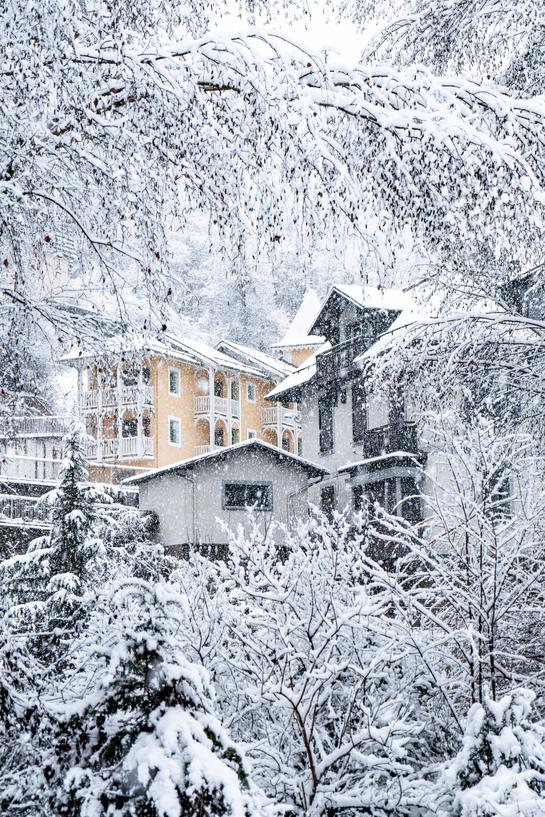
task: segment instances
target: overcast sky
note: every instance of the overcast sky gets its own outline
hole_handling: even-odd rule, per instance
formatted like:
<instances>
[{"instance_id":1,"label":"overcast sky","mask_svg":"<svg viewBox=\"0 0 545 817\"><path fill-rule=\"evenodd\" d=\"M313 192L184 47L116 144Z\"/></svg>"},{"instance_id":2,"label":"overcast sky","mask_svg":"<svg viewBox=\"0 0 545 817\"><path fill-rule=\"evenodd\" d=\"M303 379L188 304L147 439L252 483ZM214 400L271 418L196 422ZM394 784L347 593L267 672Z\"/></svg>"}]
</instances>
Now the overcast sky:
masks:
<instances>
[{"instance_id":1,"label":"overcast sky","mask_svg":"<svg viewBox=\"0 0 545 817\"><path fill-rule=\"evenodd\" d=\"M308 5L312 13L303 20L287 20L285 16L263 24L264 28L277 30L304 44L309 50L316 51L327 49L336 52L340 57L342 62L352 63L357 61L369 36L372 32L371 26L364 32L359 31L349 19L339 22L333 19L326 13L324 0L309 0ZM226 10L222 10L217 28L224 33L238 32L247 27L235 11L229 11L229 3L226 3Z\"/></svg>"}]
</instances>

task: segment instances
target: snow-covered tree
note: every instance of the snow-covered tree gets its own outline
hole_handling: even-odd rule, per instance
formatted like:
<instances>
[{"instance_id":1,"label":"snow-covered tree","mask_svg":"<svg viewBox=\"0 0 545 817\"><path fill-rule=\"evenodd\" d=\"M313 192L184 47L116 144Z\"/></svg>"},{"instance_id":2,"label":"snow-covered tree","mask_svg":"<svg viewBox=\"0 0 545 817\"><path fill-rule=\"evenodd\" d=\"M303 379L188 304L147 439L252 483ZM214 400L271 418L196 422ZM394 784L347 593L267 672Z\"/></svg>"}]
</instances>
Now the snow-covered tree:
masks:
<instances>
[{"instance_id":1,"label":"snow-covered tree","mask_svg":"<svg viewBox=\"0 0 545 817\"><path fill-rule=\"evenodd\" d=\"M368 21L367 12L373 11L384 20L390 18L386 26L382 28L369 50L403 63L424 62L441 72L452 68L471 71L476 75L498 78L515 90L529 96L540 94L545 86L543 59L545 52L545 11L540 0L519 0L505 3L500 0L409 0L403 1L348 0L343 4L363 24Z\"/></svg>"},{"instance_id":2,"label":"snow-covered tree","mask_svg":"<svg viewBox=\"0 0 545 817\"><path fill-rule=\"evenodd\" d=\"M412 782L416 771L439 750L430 713L426 714L425 683L417 692L419 678L413 661L405 661L404 633L391 614L388 597L369 581L362 555L364 545L346 517L339 517L333 526L319 516L290 533L274 526L264 543L261 532L232 534L229 561L224 567L197 561L194 570L180 570L179 580L188 594L193 652L212 671L224 720L235 738L245 743L254 766L255 778L268 796L292 814L327 815L349 811L378 815L407 813L424 798L426 786ZM423 736L425 722L430 732Z\"/></svg>"},{"instance_id":3,"label":"snow-covered tree","mask_svg":"<svg viewBox=\"0 0 545 817\"><path fill-rule=\"evenodd\" d=\"M495 700L485 695L482 704L474 704L469 712L461 748L455 758L447 764L438 783L438 797L434 813L456 817L539 817L545 813L545 730L541 724L532 719L532 707L535 696L531 690L520 689Z\"/></svg>"},{"instance_id":4,"label":"snow-covered tree","mask_svg":"<svg viewBox=\"0 0 545 817\"><path fill-rule=\"evenodd\" d=\"M9 631L2 627L0 649L0 811L4 816L17 814L32 817L38 813L42 814L42 795L45 785L42 767L41 736L48 722L48 717L40 701L40 680L38 676L36 663L24 644L13 640Z\"/></svg>"},{"instance_id":5,"label":"snow-covered tree","mask_svg":"<svg viewBox=\"0 0 545 817\"><path fill-rule=\"evenodd\" d=\"M503 431L490 419L478 417L468 421L459 410L438 412L434 423L428 414L426 437L428 460L423 488L424 522L413 525L379 510L375 537L389 546L394 542L405 555L399 560L395 579L383 572L382 581L393 590L399 615L405 618L415 653L423 663L445 703L445 710L459 725L463 713L472 702L483 702L486 688L493 700L517 686L529 685L542 697L545 690L545 677L540 656L543 652L544 571L543 528L545 493L542 469L530 437Z\"/></svg>"},{"instance_id":6,"label":"snow-covered tree","mask_svg":"<svg viewBox=\"0 0 545 817\"><path fill-rule=\"evenodd\" d=\"M57 487L43 497L42 501L51 511L51 533L32 541L26 554L14 556L0 564L4 588L7 592L4 602L12 605L7 615L16 628L22 628L29 636L34 629L38 641L47 653L54 654L67 647L83 618L82 606L87 592L95 593L111 574L115 551L106 543L103 528L108 517L101 505L111 503L111 495L101 486L89 483L85 457L85 435L76 424L63 441L64 453Z\"/></svg>"},{"instance_id":7,"label":"snow-covered tree","mask_svg":"<svg viewBox=\"0 0 545 817\"><path fill-rule=\"evenodd\" d=\"M53 740L53 752L47 769L53 813L81 817L148 815L152 817L189 817L196 814L207 816L253 817L260 812L250 791L246 767L239 749L229 738L213 711L213 693L206 670L188 659L185 644L187 603L171 586L128 580L117 585L111 592L108 627L99 646L93 691L76 704L58 708L56 734Z\"/></svg>"},{"instance_id":8,"label":"snow-covered tree","mask_svg":"<svg viewBox=\"0 0 545 817\"><path fill-rule=\"evenodd\" d=\"M146 292L152 311L161 313L173 284L163 276L167 259L165 228L183 225L187 212L204 211L211 215L211 232L243 278L247 247L253 257L278 244L294 226L306 237L330 235L339 243L347 233L364 237L368 210L377 216L373 229L388 231L393 223L409 227L449 254L478 229L485 240L502 233L530 239L541 236L543 156L543 113L539 105L512 97L493 85L449 76L442 79L423 67L395 68L387 64L364 64L348 67L289 40L289 36L256 29L232 35L207 34L209 4L195 0L191 3L84 0L28 2L9 0L1 13L6 44L0 86L4 107L1 129L2 157L1 249L2 295L14 310L12 321L52 323L58 335L101 336L100 319L65 309L66 270L57 271L51 256L66 256L65 235L76 235L87 257L72 281L81 292L112 291L119 304L125 292Z\"/></svg>"}]
</instances>

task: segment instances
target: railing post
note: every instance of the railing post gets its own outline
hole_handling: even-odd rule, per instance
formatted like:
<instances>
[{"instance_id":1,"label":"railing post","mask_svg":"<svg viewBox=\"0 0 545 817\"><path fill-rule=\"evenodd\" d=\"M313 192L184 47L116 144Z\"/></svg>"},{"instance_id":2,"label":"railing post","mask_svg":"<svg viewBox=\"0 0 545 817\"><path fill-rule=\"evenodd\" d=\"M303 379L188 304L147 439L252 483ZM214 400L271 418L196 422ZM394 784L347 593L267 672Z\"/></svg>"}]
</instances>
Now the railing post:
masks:
<instances>
[{"instance_id":1,"label":"railing post","mask_svg":"<svg viewBox=\"0 0 545 817\"><path fill-rule=\"evenodd\" d=\"M98 463L102 461L102 424L103 420L102 413L102 384L99 379L98 366L97 368L97 393L96 436L97 458Z\"/></svg>"},{"instance_id":2,"label":"railing post","mask_svg":"<svg viewBox=\"0 0 545 817\"><path fill-rule=\"evenodd\" d=\"M209 388L209 443L212 451L215 438L214 436L215 432L214 423L214 372L211 366L208 370Z\"/></svg>"},{"instance_id":3,"label":"railing post","mask_svg":"<svg viewBox=\"0 0 545 817\"><path fill-rule=\"evenodd\" d=\"M117 443L118 449L117 454L117 458L122 457L122 438L123 440L122 431L123 418L122 397L122 364L118 359L116 366L117 394Z\"/></svg>"},{"instance_id":4,"label":"railing post","mask_svg":"<svg viewBox=\"0 0 545 817\"><path fill-rule=\"evenodd\" d=\"M277 447L281 449L282 447L282 406L281 402L277 401L276 405L277 417L276 415L277 433Z\"/></svg>"},{"instance_id":5,"label":"railing post","mask_svg":"<svg viewBox=\"0 0 545 817\"><path fill-rule=\"evenodd\" d=\"M137 385L137 454L138 458L143 458L143 379L142 362L140 359L138 368Z\"/></svg>"}]
</instances>

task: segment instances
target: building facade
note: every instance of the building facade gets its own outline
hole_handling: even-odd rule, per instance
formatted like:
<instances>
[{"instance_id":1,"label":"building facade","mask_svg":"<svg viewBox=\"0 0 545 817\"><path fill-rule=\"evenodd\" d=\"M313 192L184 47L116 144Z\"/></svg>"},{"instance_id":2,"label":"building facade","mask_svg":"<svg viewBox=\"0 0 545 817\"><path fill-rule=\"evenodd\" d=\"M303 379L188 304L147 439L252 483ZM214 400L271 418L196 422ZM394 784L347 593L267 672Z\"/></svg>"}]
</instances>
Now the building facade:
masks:
<instances>
[{"instance_id":1,"label":"building facade","mask_svg":"<svg viewBox=\"0 0 545 817\"><path fill-rule=\"evenodd\" d=\"M111 339L100 354L74 352L63 359L66 364L76 367L78 375L78 405L88 433L92 438L88 453L92 480L116 482L130 475L161 467L256 437L295 453L300 446L300 419L296 406L278 401L273 405L265 399L271 389L294 368L290 365L244 347L232 345L231 354L226 353L227 342L214 348L205 344L167 335L161 342L142 338Z\"/></svg>"},{"instance_id":2,"label":"building facade","mask_svg":"<svg viewBox=\"0 0 545 817\"><path fill-rule=\"evenodd\" d=\"M392 384L379 393L368 390L363 372L366 357L385 332L402 324L412 307L410 299L401 291L359 286L333 286L315 314L308 332L326 340L301 367L271 392L270 399L297 401L301 411L302 422L303 456L323 466L330 474L311 492L311 500L329 514L335 508L361 509L365 498L412 519L418 519L421 513L419 497L427 455L422 449L413 412L399 389Z\"/></svg>"},{"instance_id":3,"label":"building facade","mask_svg":"<svg viewBox=\"0 0 545 817\"><path fill-rule=\"evenodd\" d=\"M256 526L263 539L269 536L272 521L289 527L308 516L308 484L327 475L323 469L299 457L256 439L194 457L171 466L130 478L123 484L139 488L139 509L155 512L159 521L158 540L166 547L182 554L187 546L196 545L210 547L212 555L221 555L229 541L228 528L235 533L241 525L248 532ZM247 512L250 506L254 510L252 520Z\"/></svg>"}]
</instances>

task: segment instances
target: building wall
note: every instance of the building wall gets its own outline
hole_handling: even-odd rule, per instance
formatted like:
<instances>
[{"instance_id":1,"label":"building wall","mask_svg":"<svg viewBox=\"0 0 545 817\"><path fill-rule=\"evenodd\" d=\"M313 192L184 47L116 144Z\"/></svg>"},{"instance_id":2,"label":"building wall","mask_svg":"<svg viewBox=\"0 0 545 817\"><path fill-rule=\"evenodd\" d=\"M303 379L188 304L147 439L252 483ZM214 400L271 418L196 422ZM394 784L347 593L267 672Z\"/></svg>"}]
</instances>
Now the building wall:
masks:
<instances>
[{"instance_id":1,"label":"building wall","mask_svg":"<svg viewBox=\"0 0 545 817\"><path fill-rule=\"evenodd\" d=\"M92 466L94 477L98 480L112 481L112 477L124 468L141 468L148 469L166 466L195 456L197 447L210 444L209 414L196 420L194 410L194 398L199 395L208 396L208 368L157 355L153 355L146 363L150 369L150 385L153 395L153 411L143 410L150 415L150 429L154 444L154 454L139 459L124 457L116 461L108 459L106 467ZM272 404L264 398L277 384L269 379L241 374L233 371L228 374L219 369L214 371L224 375L227 392L229 388L229 377L239 382L240 418L232 418L232 426L239 429L238 441L248 440L248 430L254 430L257 438L276 443L276 438L262 432L261 408L271 408ZM101 425L103 439L115 438L114 411L102 416ZM181 440L179 445L171 443L169 437L169 421L171 417L180 420ZM180 371L180 395L172 395L169 391L169 372L171 368ZM91 363L88 368L88 387L92 389L97 386L96 365ZM226 418L216 417L216 424L222 423L225 430L225 445L232 443ZM256 402L248 401L247 387L250 383L256 386ZM130 407L123 412L122 419L136 416L136 408ZM90 433L96 431L89 426ZM94 418L92 411L88 416Z\"/></svg>"},{"instance_id":2,"label":"building wall","mask_svg":"<svg viewBox=\"0 0 545 817\"><path fill-rule=\"evenodd\" d=\"M307 513L307 475L305 470L295 463L280 463L273 455L263 452L240 449L222 461L213 460L200 462L185 476L192 477L193 483L177 474L160 475L140 485L140 509L156 511L160 520L159 539L164 546L172 546L194 541L205 544L223 544L229 541L221 526L221 520L234 530L240 525L248 529L248 520L246 511L225 510L222 505L224 481L272 482L273 486L273 512L256 512L261 532L265 535L273 519L283 524L292 524L296 519L305 517Z\"/></svg>"},{"instance_id":3,"label":"building wall","mask_svg":"<svg viewBox=\"0 0 545 817\"><path fill-rule=\"evenodd\" d=\"M293 349L289 354L289 359L291 363L297 367L302 366L305 361L314 353L316 347L299 347Z\"/></svg>"},{"instance_id":4,"label":"building wall","mask_svg":"<svg viewBox=\"0 0 545 817\"><path fill-rule=\"evenodd\" d=\"M331 476L309 491L309 498L312 503L319 504L321 488L327 485L334 484L336 488L338 507L342 508L352 503L351 489L348 474L338 474L338 469L352 462L360 461L363 457L362 443L353 441L352 414L352 387L348 383L345 389L347 398L343 404L339 395L337 403L333 408L334 426L333 438L334 442L333 452L329 454L321 454L319 443L318 398L315 394L306 394L300 404L302 423L303 457L318 464L330 472ZM380 427L388 422L388 404L380 397L369 397L368 406L368 429Z\"/></svg>"}]
</instances>

